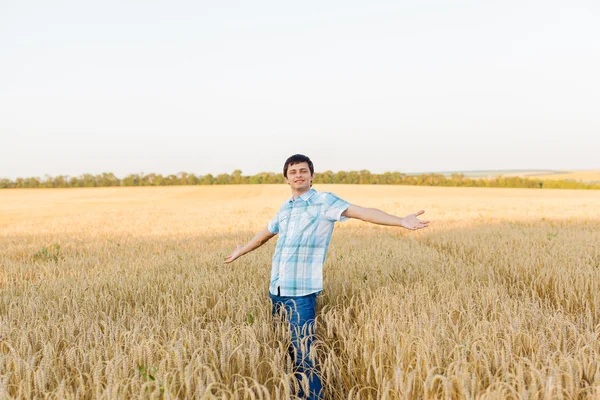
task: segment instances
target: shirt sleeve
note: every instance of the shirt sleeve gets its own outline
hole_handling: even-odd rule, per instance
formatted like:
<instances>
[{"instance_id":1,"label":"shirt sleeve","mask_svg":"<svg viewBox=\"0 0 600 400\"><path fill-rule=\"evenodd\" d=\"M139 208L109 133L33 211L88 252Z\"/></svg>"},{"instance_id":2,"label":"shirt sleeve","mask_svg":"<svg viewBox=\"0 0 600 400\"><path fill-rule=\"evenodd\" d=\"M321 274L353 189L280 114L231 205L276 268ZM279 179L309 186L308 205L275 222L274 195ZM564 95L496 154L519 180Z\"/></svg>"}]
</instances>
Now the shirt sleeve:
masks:
<instances>
[{"instance_id":1,"label":"shirt sleeve","mask_svg":"<svg viewBox=\"0 0 600 400\"><path fill-rule=\"evenodd\" d=\"M351 204L331 193L326 193L325 201L326 203L326 208L324 213L325 217L331 221L338 221L342 222L350 218L341 215Z\"/></svg>"},{"instance_id":2,"label":"shirt sleeve","mask_svg":"<svg viewBox=\"0 0 600 400\"><path fill-rule=\"evenodd\" d=\"M273 234L277 234L279 231L279 222L278 220L279 212L269 223L267 227L268 230Z\"/></svg>"}]
</instances>

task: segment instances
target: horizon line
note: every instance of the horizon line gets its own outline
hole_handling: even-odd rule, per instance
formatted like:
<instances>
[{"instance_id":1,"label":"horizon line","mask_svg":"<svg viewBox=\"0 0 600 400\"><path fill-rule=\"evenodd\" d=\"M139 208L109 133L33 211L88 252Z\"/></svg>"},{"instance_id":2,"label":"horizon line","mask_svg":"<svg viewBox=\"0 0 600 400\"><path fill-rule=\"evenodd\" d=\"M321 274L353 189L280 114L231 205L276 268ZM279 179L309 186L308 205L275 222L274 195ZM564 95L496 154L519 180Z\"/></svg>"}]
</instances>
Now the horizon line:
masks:
<instances>
[{"instance_id":1,"label":"horizon line","mask_svg":"<svg viewBox=\"0 0 600 400\"><path fill-rule=\"evenodd\" d=\"M580 171L600 171L600 167L596 169L507 169L463 170L431 171L409 172L404 172L397 170L378 173L367 171L376 175L384 174L389 172L394 173L402 173L408 175L437 174L466 173L502 173L507 172L511 173L518 172L543 172L556 174ZM78 177L86 174L97 175L105 173L118 176L112 172L103 171L98 173L84 172L78 175L60 174L54 175L44 174L43 177L56 177L60 176L69 177ZM350 170L343 170L333 171L329 170L321 171L315 171L315 173L323 173L329 171L333 173L342 172L359 172L365 170L352 169ZM199 176L211 175L216 176L220 174L232 174L235 170L242 170L238 168L230 172L197 174ZM122 176L138 174L148 175L149 174L163 174L159 172L150 172L146 173L142 171L138 172L131 172ZM280 174L282 172L262 171L257 173L249 175L244 175L242 171L242 176L251 176L265 173ZM42 178L42 176L17 176L15 179ZM180 171L176 173L168 173L165 175L176 175L181 173L196 174L195 172ZM5 177L0 175L0 179L11 179Z\"/></svg>"}]
</instances>

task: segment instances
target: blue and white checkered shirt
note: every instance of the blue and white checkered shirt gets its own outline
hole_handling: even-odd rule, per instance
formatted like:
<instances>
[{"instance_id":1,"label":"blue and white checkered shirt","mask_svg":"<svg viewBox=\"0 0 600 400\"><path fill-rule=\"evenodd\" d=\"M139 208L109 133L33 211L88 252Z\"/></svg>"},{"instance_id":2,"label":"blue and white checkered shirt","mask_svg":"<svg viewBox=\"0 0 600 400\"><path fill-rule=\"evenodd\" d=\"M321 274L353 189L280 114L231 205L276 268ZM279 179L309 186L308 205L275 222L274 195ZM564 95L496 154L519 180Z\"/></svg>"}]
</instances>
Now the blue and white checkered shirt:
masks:
<instances>
[{"instance_id":1,"label":"blue and white checkered shirt","mask_svg":"<svg viewBox=\"0 0 600 400\"><path fill-rule=\"evenodd\" d=\"M291 198L282 205L277 214L268 225L268 230L274 234L279 234L273 259L269 291L274 295L278 294L282 296L301 296L317 293L323 290L322 270L335 222L349 219L340 215L351 205L334 194L327 192L318 193L315 189L310 189L295 200Z\"/></svg>"}]
</instances>

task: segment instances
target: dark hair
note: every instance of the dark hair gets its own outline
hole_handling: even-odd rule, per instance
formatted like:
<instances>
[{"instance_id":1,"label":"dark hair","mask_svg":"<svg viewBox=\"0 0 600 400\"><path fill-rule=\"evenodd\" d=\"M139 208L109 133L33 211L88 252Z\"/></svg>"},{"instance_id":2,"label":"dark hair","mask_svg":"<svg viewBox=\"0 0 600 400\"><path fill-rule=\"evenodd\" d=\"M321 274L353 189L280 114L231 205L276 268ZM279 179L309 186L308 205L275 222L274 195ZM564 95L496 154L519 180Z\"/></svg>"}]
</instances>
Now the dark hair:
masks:
<instances>
[{"instance_id":1,"label":"dark hair","mask_svg":"<svg viewBox=\"0 0 600 400\"><path fill-rule=\"evenodd\" d=\"M283 171L283 175L287 178L287 174L288 168L289 166L304 162L307 162L311 173L311 176L314 175L314 167L312 161L307 156L300 154L296 154L294 155L293 155L287 159L284 165Z\"/></svg>"}]
</instances>

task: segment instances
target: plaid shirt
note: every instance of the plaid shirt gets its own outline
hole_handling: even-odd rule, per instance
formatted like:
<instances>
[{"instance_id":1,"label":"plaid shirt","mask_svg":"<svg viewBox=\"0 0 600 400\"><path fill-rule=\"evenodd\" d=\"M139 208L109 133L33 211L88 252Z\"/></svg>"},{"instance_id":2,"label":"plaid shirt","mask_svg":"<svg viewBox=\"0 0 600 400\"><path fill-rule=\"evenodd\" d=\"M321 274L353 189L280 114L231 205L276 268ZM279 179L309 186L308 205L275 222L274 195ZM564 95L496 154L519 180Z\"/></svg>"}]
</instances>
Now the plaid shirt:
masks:
<instances>
[{"instance_id":1,"label":"plaid shirt","mask_svg":"<svg viewBox=\"0 0 600 400\"><path fill-rule=\"evenodd\" d=\"M322 270L335 222L349 219L340 215L351 205L330 192L317 193L315 189L310 189L295 200L292 198L284 203L276 215L268 225L268 229L271 233L279 235L272 261L271 277L269 290L273 295L277 295L279 286L281 296L302 296L323 291Z\"/></svg>"}]
</instances>

